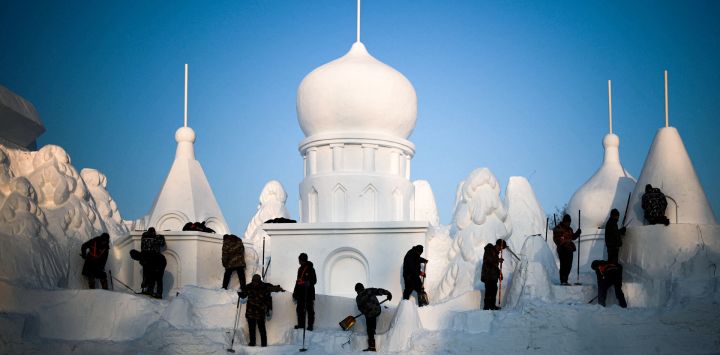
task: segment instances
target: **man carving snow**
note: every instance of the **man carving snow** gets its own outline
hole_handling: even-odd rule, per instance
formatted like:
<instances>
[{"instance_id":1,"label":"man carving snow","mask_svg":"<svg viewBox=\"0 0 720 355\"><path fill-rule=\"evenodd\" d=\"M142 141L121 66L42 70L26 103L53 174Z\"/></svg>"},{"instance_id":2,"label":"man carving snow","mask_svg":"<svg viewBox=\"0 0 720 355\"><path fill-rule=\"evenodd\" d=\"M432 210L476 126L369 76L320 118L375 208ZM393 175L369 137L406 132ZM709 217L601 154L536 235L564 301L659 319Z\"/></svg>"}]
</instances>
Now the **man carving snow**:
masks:
<instances>
[{"instance_id":1,"label":"man carving snow","mask_svg":"<svg viewBox=\"0 0 720 355\"><path fill-rule=\"evenodd\" d=\"M497 284L498 280L502 280L502 272L499 265L503 260L500 256L501 251L507 247L506 241L498 239L495 244L489 243L484 248L483 262L481 272L481 280L485 285L485 292L483 310L500 310L501 308L496 305L496 296L498 288Z\"/></svg>"},{"instance_id":2,"label":"man carving snow","mask_svg":"<svg viewBox=\"0 0 720 355\"><path fill-rule=\"evenodd\" d=\"M573 255L576 249L573 240L577 239L581 234L581 228L574 232L570 226L571 218L567 213L563 217L562 222L553 229L553 240L557 247L557 251L560 263L560 269L559 271L560 281L562 285L569 285L568 278L572 267Z\"/></svg>"},{"instance_id":3,"label":"man carving snow","mask_svg":"<svg viewBox=\"0 0 720 355\"><path fill-rule=\"evenodd\" d=\"M376 343L374 338L377 322L377 318L381 312L380 304L377 299L377 296L386 295L388 301L392 299L392 294L387 290L380 288L368 288L366 289L362 283L358 283L354 286L357 293L356 302L358 309L365 315L368 338L368 348L362 351L376 351Z\"/></svg>"}]
</instances>

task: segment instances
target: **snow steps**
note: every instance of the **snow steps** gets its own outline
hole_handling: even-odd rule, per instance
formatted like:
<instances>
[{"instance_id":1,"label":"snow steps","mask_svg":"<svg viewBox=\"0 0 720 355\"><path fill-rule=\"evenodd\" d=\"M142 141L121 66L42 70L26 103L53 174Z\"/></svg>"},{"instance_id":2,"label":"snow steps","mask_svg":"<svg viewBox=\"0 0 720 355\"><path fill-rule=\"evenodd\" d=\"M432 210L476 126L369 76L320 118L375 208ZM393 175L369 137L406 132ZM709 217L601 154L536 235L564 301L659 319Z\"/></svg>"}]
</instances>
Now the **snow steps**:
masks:
<instances>
[{"instance_id":1,"label":"snow steps","mask_svg":"<svg viewBox=\"0 0 720 355\"><path fill-rule=\"evenodd\" d=\"M568 286L556 285L552 285L552 291L555 302L569 304L584 304L597 295L597 288L595 284L584 284L580 285L572 285Z\"/></svg>"}]
</instances>

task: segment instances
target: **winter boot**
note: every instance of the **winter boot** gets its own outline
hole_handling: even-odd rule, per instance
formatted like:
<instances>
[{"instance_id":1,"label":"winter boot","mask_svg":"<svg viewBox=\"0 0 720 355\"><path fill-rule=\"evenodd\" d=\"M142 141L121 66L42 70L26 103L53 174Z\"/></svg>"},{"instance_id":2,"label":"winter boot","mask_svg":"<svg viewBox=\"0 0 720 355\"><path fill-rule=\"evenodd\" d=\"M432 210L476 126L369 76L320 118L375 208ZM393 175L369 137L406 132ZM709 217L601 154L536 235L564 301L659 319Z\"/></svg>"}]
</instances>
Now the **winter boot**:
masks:
<instances>
[{"instance_id":1,"label":"winter boot","mask_svg":"<svg viewBox=\"0 0 720 355\"><path fill-rule=\"evenodd\" d=\"M368 348L367 348L362 351L366 352L368 351L375 352L377 351L375 345L375 340L373 339L368 339Z\"/></svg>"}]
</instances>

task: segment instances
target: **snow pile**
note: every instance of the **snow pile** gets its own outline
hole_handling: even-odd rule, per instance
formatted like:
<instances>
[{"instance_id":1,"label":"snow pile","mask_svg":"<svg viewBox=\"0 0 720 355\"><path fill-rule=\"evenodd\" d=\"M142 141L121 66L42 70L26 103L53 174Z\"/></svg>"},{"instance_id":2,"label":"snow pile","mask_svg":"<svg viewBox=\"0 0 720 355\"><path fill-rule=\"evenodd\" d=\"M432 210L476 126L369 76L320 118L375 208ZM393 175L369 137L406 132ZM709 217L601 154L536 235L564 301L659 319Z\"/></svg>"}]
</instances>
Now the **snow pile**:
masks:
<instances>
[{"instance_id":1,"label":"snow pile","mask_svg":"<svg viewBox=\"0 0 720 355\"><path fill-rule=\"evenodd\" d=\"M466 180L460 183L458 187L451 233L455 236L448 257L450 261L443 281L439 284L437 299L444 299L464 293L481 287L480 276L481 263L485 245L489 243L495 243L497 239L506 239L512 231L506 208L500 197L500 187L496 178L488 168L480 168L473 171Z\"/></svg>"},{"instance_id":2,"label":"snow pile","mask_svg":"<svg viewBox=\"0 0 720 355\"><path fill-rule=\"evenodd\" d=\"M224 290L206 289L194 286L185 286L176 297L173 298L168 306L164 311L161 318L173 326L180 329L218 329L231 327L234 323L238 297L237 292Z\"/></svg>"},{"instance_id":3,"label":"snow pile","mask_svg":"<svg viewBox=\"0 0 720 355\"><path fill-rule=\"evenodd\" d=\"M45 338L69 340L104 340L121 341L139 338L144 335L149 325L158 320L166 302L124 293L101 290L36 290L17 287L0 281L0 312L20 314L24 319L25 335ZM12 331L13 326L3 330Z\"/></svg>"},{"instance_id":4,"label":"snow pile","mask_svg":"<svg viewBox=\"0 0 720 355\"><path fill-rule=\"evenodd\" d=\"M399 303L397 311L390 330L387 334L384 346L384 350L395 352L404 351L409 347L413 335L417 333L423 329L421 321L418 312L418 308L416 304L409 300L403 300Z\"/></svg>"},{"instance_id":5,"label":"snow pile","mask_svg":"<svg viewBox=\"0 0 720 355\"><path fill-rule=\"evenodd\" d=\"M62 148L54 145L48 145L35 152L23 151L0 146L0 232L0 254L0 279L34 288L68 287L77 288L85 284L80 273L83 261L78 255L80 246L85 241L106 231L111 235L111 241L127 234L114 202L105 189L105 180L103 175L93 170L88 170L85 175L89 179L90 190L85 181L70 163L70 158Z\"/></svg>"},{"instance_id":6,"label":"snow pile","mask_svg":"<svg viewBox=\"0 0 720 355\"><path fill-rule=\"evenodd\" d=\"M476 310L480 308L483 295L478 291L471 291L445 301L440 303L436 303L431 301L430 305L419 308L419 315L424 329L433 331L449 329L453 327L454 318L459 314L463 312Z\"/></svg>"}]
</instances>

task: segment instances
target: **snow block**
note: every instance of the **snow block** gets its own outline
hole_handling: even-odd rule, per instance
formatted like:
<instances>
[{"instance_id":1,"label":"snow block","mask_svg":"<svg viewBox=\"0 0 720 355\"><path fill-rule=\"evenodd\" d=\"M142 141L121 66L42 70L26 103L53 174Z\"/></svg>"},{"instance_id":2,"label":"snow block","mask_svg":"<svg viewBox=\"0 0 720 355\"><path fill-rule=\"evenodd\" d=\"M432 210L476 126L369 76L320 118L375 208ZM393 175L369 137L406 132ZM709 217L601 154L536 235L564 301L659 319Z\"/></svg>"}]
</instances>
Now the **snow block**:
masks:
<instances>
[{"instance_id":1,"label":"snow block","mask_svg":"<svg viewBox=\"0 0 720 355\"><path fill-rule=\"evenodd\" d=\"M418 309L419 316L424 329L436 331L438 330L449 329L453 326L453 320L458 312L462 312L479 309L481 306L482 293L479 291L472 291L438 304L432 304Z\"/></svg>"},{"instance_id":2,"label":"snow block","mask_svg":"<svg viewBox=\"0 0 720 355\"><path fill-rule=\"evenodd\" d=\"M496 317L497 311L478 310L478 311L458 313L455 317L454 316L452 330L466 332L471 334L490 333L492 326L492 324Z\"/></svg>"},{"instance_id":3,"label":"snow block","mask_svg":"<svg viewBox=\"0 0 720 355\"><path fill-rule=\"evenodd\" d=\"M422 323L418 311L418 306L409 300L404 300L399 303L397 311L391 327L386 338L386 347L388 351L396 352L405 350L409 347L412 336L423 329Z\"/></svg>"}]
</instances>

